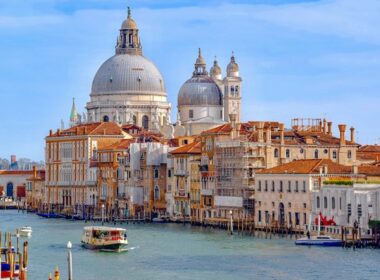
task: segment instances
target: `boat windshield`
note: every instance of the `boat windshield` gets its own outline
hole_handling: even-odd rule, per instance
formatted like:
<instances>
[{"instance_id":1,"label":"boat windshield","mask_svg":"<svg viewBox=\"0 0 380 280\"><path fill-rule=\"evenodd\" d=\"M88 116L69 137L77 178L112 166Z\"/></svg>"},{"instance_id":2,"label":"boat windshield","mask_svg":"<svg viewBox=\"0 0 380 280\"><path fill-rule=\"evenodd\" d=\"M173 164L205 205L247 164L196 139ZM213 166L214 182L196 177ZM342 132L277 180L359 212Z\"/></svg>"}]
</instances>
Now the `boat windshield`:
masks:
<instances>
[{"instance_id":1,"label":"boat windshield","mask_svg":"<svg viewBox=\"0 0 380 280\"><path fill-rule=\"evenodd\" d=\"M317 239L324 240L328 240L331 238L327 236L318 236Z\"/></svg>"}]
</instances>

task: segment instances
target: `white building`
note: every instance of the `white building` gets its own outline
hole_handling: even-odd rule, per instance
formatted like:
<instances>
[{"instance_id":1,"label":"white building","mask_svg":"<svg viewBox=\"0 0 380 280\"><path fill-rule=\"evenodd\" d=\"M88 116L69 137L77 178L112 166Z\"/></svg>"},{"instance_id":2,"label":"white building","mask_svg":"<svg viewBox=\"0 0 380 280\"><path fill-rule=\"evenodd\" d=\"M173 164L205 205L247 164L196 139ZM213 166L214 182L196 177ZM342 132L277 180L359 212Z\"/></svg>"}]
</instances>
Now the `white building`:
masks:
<instances>
[{"instance_id":1,"label":"white building","mask_svg":"<svg viewBox=\"0 0 380 280\"><path fill-rule=\"evenodd\" d=\"M115 55L110 58L103 63L97 72L94 78L90 95L91 99L87 104L88 122L113 121L123 124L133 123L146 129L158 131L166 125L169 119L171 105L168 103L164 80L160 72L152 62L142 55L142 45L139 36L139 31L135 22L131 17L130 11L128 8L128 18L122 23L115 50Z\"/></svg>"},{"instance_id":2,"label":"white building","mask_svg":"<svg viewBox=\"0 0 380 280\"><path fill-rule=\"evenodd\" d=\"M325 185L317 191L313 193L312 206L312 212L315 216L321 213L329 219L333 217L337 225L337 226L352 227L355 221L359 222L359 227L365 230L368 230L368 224L369 220L380 220L380 184L356 184L352 185Z\"/></svg>"}]
</instances>

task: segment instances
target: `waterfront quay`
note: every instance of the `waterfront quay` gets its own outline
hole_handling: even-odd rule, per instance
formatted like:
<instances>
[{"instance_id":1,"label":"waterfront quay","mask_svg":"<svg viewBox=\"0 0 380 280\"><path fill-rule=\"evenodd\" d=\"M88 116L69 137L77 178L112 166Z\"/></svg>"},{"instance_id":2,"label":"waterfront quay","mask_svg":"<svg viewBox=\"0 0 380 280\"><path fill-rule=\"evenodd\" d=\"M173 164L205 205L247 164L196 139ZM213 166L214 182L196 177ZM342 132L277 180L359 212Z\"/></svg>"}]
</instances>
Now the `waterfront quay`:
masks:
<instances>
[{"instance_id":1,"label":"waterfront quay","mask_svg":"<svg viewBox=\"0 0 380 280\"><path fill-rule=\"evenodd\" d=\"M224 231L211 228L195 227L188 224L172 224L132 223L121 225L127 228L129 244L128 252L115 254L96 252L83 249L79 244L83 227L90 224L83 221L74 221L63 219L45 219L30 213L24 214L15 210L0 210L0 225L1 231L15 232L16 228L26 225L33 227L33 234L29 241L29 251L28 279L48 279L48 273L59 266L61 273L61 279L67 279L67 253L66 244L69 239L73 244L73 274L76 279L84 280L155 279L192 279L196 278L225 280L230 279L323 279L337 277L344 279L377 279L380 272L379 266L380 250L356 250L341 248L298 247L294 245L294 238L281 238L277 235L255 237L238 234L231 235Z\"/></svg>"}]
</instances>

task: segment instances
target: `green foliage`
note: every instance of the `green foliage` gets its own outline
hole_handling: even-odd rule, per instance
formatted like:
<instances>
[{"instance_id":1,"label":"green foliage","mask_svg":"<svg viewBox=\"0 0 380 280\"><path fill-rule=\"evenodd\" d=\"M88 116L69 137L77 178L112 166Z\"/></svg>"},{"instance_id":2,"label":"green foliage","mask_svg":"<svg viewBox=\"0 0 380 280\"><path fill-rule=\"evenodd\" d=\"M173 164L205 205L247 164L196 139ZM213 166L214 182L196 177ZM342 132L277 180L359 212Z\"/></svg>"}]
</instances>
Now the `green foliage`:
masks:
<instances>
[{"instance_id":1,"label":"green foliage","mask_svg":"<svg viewBox=\"0 0 380 280\"><path fill-rule=\"evenodd\" d=\"M375 229L380 230L380 221L378 220L370 220L368 223L368 224L371 229Z\"/></svg>"},{"instance_id":2,"label":"green foliage","mask_svg":"<svg viewBox=\"0 0 380 280\"><path fill-rule=\"evenodd\" d=\"M354 182L350 180L327 180L329 181L324 181L323 184L326 185L343 185L352 186Z\"/></svg>"}]
</instances>

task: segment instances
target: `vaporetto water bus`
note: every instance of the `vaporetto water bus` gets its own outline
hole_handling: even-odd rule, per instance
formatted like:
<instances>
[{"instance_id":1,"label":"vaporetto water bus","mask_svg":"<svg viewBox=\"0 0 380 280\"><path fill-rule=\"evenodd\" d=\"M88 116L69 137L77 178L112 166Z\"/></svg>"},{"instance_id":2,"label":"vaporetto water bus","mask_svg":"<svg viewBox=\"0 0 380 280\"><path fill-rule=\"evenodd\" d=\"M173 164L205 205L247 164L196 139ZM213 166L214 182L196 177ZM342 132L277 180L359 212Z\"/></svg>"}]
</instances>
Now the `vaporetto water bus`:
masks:
<instances>
[{"instance_id":1,"label":"vaporetto water bus","mask_svg":"<svg viewBox=\"0 0 380 280\"><path fill-rule=\"evenodd\" d=\"M114 251L118 252L126 250L126 246L128 245L127 234L126 229L122 228L109 227L101 226L89 226L84 228L81 241L83 246L88 249L104 251Z\"/></svg>"}]
</instances>

